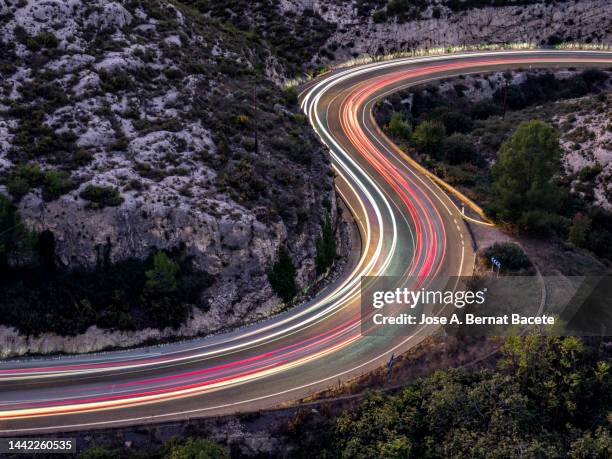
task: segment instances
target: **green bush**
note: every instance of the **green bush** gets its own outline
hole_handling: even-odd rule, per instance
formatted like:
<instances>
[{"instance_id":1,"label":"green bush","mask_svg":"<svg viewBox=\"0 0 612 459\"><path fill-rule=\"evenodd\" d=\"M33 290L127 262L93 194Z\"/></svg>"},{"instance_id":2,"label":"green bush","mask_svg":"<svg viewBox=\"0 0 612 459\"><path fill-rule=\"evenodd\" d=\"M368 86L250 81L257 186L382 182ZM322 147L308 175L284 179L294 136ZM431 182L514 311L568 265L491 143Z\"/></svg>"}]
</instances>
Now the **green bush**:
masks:
<instances>
[{"instance_id":1,"label":"green bush","mask_svg":"<svg viewBox=\"0 0 612 459\"><path fill-rule=\"evenodd\" d=\"M496 243L484 250L483 256L489 264L492 257L496 258L502 265L502 269L512 271L516 271L528 268L531 266L531 262L519 245L508 242L501 243Z\"/></svg>"},{"instance_id":2,"label":"green bush","mask_svg":"<svg viewBox=\"0 0 612 459\"><path fill-rule=\"evenodd\" d=\"M596 164L592 166L584 166L580 171L578 177L581 182L586 182L593 181L599 174L603 169L600 164Z\"/></svg>"},{"instance_id":3,"label":"green bush","mask_svg":"<svg viewBox=\"0 0 612 459\"><path fill-rule=\"evenodd\" d=\"M74 153L70 161L71 165L75 168L88 164L93 158L93 154L89 151L82 148L78 148Z\"/></svg>"},{"instance_id":4,"label":"green bush","mask_svg":"<svg viewBox=\"0 0 612 459\"><path fill-rule=\"evenodd\" d=\"M73 184L68 173L64 171L48 171L44 173L43 182L43 199L46 201L51 201L60 197L72 188Z\"/></svg>"},{"instance_id":5,"label":"green bush","mask_svg":"<svg viewBox=\"0 0 612 459\"><path fill-rule=\"evenodd\" d=\"M133 80L127 73L123 72L109 72L105 70L101 70L98 72L101 82L101 90L109 92L114 92L121 91L129 89L133 86Z\"/></svg>"},{"instance_id":6,"label":"green bush","mask_svg":"<svg viewBox=\"0 0 612 459\"><path fill-rule=\"evenodd\" d=\"M118 191L118 190L112 187L89 185L80 193L80 197L91 202L90 206L93 208L99 208L119 206L123 202L123 198Z\"/></svg>"},{"instance_id":7,"label":"green bush","mask_svg":"<svg viewBox=\"0 0 612 459\"><path fill-rule=\"evenodd\" d=\"M521 231L536 236L541 236L558 235L565 237L567 233L568 222L567 218L552 212L536 209L538 210L528 210L523 212L516 222L516 226ZM559 199L562 196L560 192Z\"/></svg>"},{"instance_id":8,"label":"green bush","mask_svg":"<svg viewBox=\"0 0 612 459\"><path fill-rule=\"evenodd\" d=\"M389 0L387 7L387 12L390 16L395 15L402 15L408 12L414 4L409 0Z\"/></svg>"},{"instance_id":9,"label":"green bush","mask_svg":"<svg viewBox=\"0 0 612 459\"><path fill-rule=\"evenodd\" d=\"M164 447L164 452L163 457L167 459L229 459L229 456L221 446L209 440L202 439L189 438L185 440L170 440Z\"/></svg>"},{"instance_id":10,"label":"green bush","mask_svg":"<svg viewBox=\"0 0 612 459\"><path fill-rule=\"evenodd\" d=\"M23 177L17 175L10 178L6 184L7 189L10 194L17 199L19 199L26 195L31 189L31 184Z\"/></svg>"},{"instance_id":11,"label":"green bush","mask_svg":"<svg viewBox=\"0 0 612 459\"><path fill-rule=\"evenodd\" d=\"M106 448L98 445L93 445L95 446L90 447L79 455L79 459L119 459L122 457L120 450Z\"/></svg>"},{"instance_id":12,"label":"green bush","mask_svg":"<svg viewBox=\"0 0 612 459\"><path fill-rule=\"evenodd\" d=\"M523 91L521 87L516 85L510 85L500 90L496 93L499 102L506 105L509 109L518 110L524 108L529 104L529 102Z\"/></svg>"},{"instance_id":13,"label":"green bush","mask_svg":"<svg viewBox=\"0 0 612 459\"><path fill-rule=\"evenodd\" d=\"M412 136L412 127L409 121L406 120L404 114L397 112L393 112L390 119L388 126L389 131L395 136L404 141L409 142Z\"/></svg>"},{"instance_id":14,"label":"green bush","mask_svg":"<svg viewBox=\"0 0 612 459\"><path fill-rule=\"evenodd\" d=\"M415 146L419 152L429 155L437 159L441 159L443 156L443 143L446 136L446 131L444 125L439 121L429 120L425 120L418 125L414 131L412 138Z\"/></svg>"},{"instance_id":15,"label":"green bush","mask_svg":"<svg viewBox=\"0 0 612 459\"><path fill-rule=\"evenodd\" d=\"M53 49L59 47L59 42L55 35L51 32L47 31L42 31L34 37L28 37L26 40L26 47L31 51L37 51L43 48Z\"/></svg>"},{"instance_id":16,"label":"green bush","mask_svg":"<svg viewBox=\"0 0 612 459\"><path fill-rule=\"evenodd\" d=\"M473 145L469 137L463 134L455 133L444 140L443 149L444 147L445 156L449 163L454 165L469 162L477 163L476 153Z\"/></svg>"},{"instance_id":17,"label":"green bush","mask_svg":"<svg viewBox=\"0 0 612 459\"><path fill-rule=\"evenodd\" d=\"M486 119L492 116L496 115L500 115L502 112L502 107L487 99L476 102L477 103L473 104L470 111L472 118L477 119Z\"/></svg>"},{"instance_id":18,"label":"green bush","mask_svg":"<svg viewBox=\"0 0 612 459\"><path fill-rule=\"evenodd\" d=\"M110 149L114 151L127 151L129 146L129 141L125 135L118 135L113 143L111 144Z\"/></svg>"},{"instance_id":19,"label":"green bush","mask_svg":"<svg viewBox=\"0 0 612 459\"><path fill-rule=\"evenodd\" d=\"M283 92L283 97L286 105L290 107L294 107L297 106L298 102L298 92L296 88L294 87L287 87Z\"/></svg>"},{"instance_id":20,"label":"green bush","mask_svg":"<svg viewBox=\"0 0 612 459\"><path fill-rule=\"evenodd\" d=\"M591 219L587 216L581 213L577 213L572 220L572 224L569 230L568 239L570 243L578 247L584 247L587 242L588 235L591 228Z\"/></svg>"},{"instance_id":21,"label":"green bush","mask_svg":"<svg viewBox=\"0 0 612 459\"><path fill-rule=\"evenodd\" d=\"M183 73L180 69L168 67L169 68L165 68L163 72L166 77L170 80L177 80L182 78L183 77Z\"/></svg>"},{"instance_id":22,"label":"green bush","mask_svg":"<svg viewBox=\"0 0 612 459\"><path fill-rule=\"evenodd\" d=\"M29 192L31 188L39 186L43 178L43 174L37 164L31 163L19 165L13 172L6 185L9 193L17 199L19 199Z\"/></svg>"},{"instance_id":23,"label":"green bush","mask_svg":"<svg viewBox=\"0 0 612 459\"><path fill-rule=\"evenodd\" d=\"M473 122L471 118L463 113L455 111L444 111L438 118L444 125L447 134L460 133L467 133L471 131L473 127Z\"/></svg>"}]
</instances>

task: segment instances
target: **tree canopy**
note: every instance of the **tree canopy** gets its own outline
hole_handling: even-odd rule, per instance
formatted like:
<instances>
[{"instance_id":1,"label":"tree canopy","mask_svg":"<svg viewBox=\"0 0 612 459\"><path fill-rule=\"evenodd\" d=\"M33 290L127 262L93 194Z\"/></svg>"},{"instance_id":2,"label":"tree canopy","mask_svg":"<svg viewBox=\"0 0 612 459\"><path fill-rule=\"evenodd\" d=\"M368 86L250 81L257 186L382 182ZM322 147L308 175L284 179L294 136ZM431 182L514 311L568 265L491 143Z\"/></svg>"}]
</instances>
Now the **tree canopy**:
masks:
<instances>
[{"instance_id":1,"label":"tree canopy","mask_svg":"<svg viewBox=\"0 0 612 459\"><path fill-rule=\"evenodd\" d=\"M412 127L409 121L407 121L404 113L394 112L391 116L388 126L389 130L396 136L401 140L406 141L410 141L412 134Z\"/></svg>"},{"instance_id":2,"label":"tree canopy","mask_svg":"<svg viewBox=\"0 0 612 459\"><path fill-rule=\"evenodd\" d=\"M441 159L443 152L443 143L446 136L446 131L444 125L439 121L425 120L417 126L413 134L413 141L418 151L422 153L427 154L437 159Z\"/></svg>"},{"instance_id":3,"label":"tree canopy","mask_svg":"<svg viewBox=\"0 0 612 459\"><path fill-rule=\"evenodd\" d=\"M168 459L226 459L229 457L223 448L219 445L208 440L204 439L189 438L184 441L171 441L166 444L164 457Z\"/></svg>"},{"instance_id":4,"label":"tree canopy","mask_svg":"<svg viewBox=\"0 0 612 459\"><path fill-rule=\"evenodd\" d=\"M576 337L559 338L530 336L509 338L502 348L502 356L497 369L472 372L462 369L443 370L415 382L398 394L371 393L354 409L337 418L327 457L352 458L470 457L475 458L563 457L578 458L603 458L612 456L612 439L606 418L612 409L612 376L609 359Z\"/></svg>"},{"instance_id":5,"label":"tree canopy","mask_svg":"<svg viewBox=\"0 0 612 459\"><path fill-rule=\"evenodd\" d=\"M533 120L521 123L513 135L503 143L500 149L497 162L493 168L495 197L490 209L493 217L499 221L522 224L528 221L529 213L534 211L547 212L554 212L559 209L563 197L557 186L551 181L559 169L561 153L558 134L553 127L539 120Z\"/></svg>"}]
</instances>

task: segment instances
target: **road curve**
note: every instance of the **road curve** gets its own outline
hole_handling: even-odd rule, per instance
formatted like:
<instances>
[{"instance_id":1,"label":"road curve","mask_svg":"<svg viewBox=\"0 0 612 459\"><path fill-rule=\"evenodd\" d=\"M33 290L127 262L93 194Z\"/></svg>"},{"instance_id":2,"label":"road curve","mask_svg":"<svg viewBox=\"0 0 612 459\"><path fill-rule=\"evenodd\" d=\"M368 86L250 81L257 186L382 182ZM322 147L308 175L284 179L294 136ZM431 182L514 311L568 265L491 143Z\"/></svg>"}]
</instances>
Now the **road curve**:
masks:
<instances>
[{"instance_id":1,"label":"road curve","mask_svg":"<svg viewBox=\"0 0 612 459\"><path fill-rule=\"evenodd\" d=\"M398 276L405 286L418 278L430 282L450 276L471 274L473 267L473 252L468 233L457 206L423 170L393 146L378 129L372 117L372 105L383 96L406 86L455 75L517 67L610 66L612 54L600 52L523 51L479 53L386 61L335 71L308 84L301 96L301 104L313 126L331 152L337 190L356 220L361 237L361 253L355 253L342 277L324 289L316 298L271 319L224 334L168 345L92 355L5 361L0 363L0 435L53 432L155 422L260 409L296 399L364 373L384 364L391 353L400 354L420 341L422 334L406 336L391 331L383 336L361 335L359 293L361 276Z\"/></svg>"}]
</instances>

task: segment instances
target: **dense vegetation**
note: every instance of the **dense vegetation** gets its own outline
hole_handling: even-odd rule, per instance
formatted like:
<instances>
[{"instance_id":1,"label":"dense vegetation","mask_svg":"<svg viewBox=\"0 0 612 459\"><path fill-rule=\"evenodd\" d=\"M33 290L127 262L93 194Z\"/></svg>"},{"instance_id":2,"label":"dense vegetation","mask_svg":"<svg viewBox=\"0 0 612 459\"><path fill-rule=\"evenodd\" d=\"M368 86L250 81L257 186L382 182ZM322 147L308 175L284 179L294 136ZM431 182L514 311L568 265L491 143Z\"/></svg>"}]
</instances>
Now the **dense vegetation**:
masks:
<instances>
[{"instance_id":1,"label":"dense vegetation","mask_svg":"<svg viewBox=\"0 0 612 459\"><path fill-rule=\"evenodd\" d=\"M473 103L464 95L467 88L460 79L450 81L451 92L441 92L438 85L430 85L390 96L387 104L379 103L375 113L378 121L402 148L449 183L460 188L483 206L490 217L517 230L539 236L554 236L590 250L602 258L612 259L612 214L592 204L593 194L590 188L602 167L586 167L579 174L578 194L569 192L573 177L564 176L560 162L559 133L548 123L532 120L539 117L548 120L563 110L580 110L576 104L560 105L555 102L597 93L593 100L596 111L606 110L607 98L601 91L609 77L608 73L593 69L587 69L562 80L547 72L531 73L520 84L510 84L512 74L506 73L491 97ZM408 107L401 102L407 99L412 100ZM577 143L584 140L574 133Z\"/></svg>"},{"instance_id":2,"label":"dense vegetation","mask_svg":"<svg viewBox=\"0 0 612 459\"><path fill-rule=\"evenodd\" d=\"M130 259L114 263L109 260L110 246L101 247L97 269L79 269L67 270L58 263L55 252L55 240L52 232L47 231L37 234L26 230L10 200L0 194L0 312L3 324L16 326L23 334L36 334L48 331L64 334L78 334L94 324L104 328L129 329L152 327L176 327L185 321L189 312L189 305L201 305L200 293L210 280L205 274L193 272L190 258L182 255L180 249L168 254L160 251L144 260Z\"/></svg>"},{"instance_id":3,"label":"dense vegetation","mask_svg":"<svg viewBox=\"0 0 612 459\"><path fill-rule=\"evenodd\" d=\"M270 44L276 56L283 60L290 73L297 76L303 72L308 64L318 52L333 59L333 50L324 47L327 40L335 29L335 24L327 22L311 8L306 8L300 15L289 11L283 14L280 5L280 0L232 0L221 2L210 0L181 0L181 3L189 5L217 20L230 24L240 30L248 33L256 40L265 40Z\"/></svg>"},{"instance_id":4,"label":"dense vegetation","mask_svg":"<svg viewBox=\"0 0 612 459\"><path fill-rule=\"evenodd\" d=\"M223 448L217 444L208 440L189 438L184 440L174 439L167 441L159 451L142 454L136 453L128 453L119 449L107 448L100 446L93 446L82 453L79 457L81 459L115 459L128 458L171 459L227 459L230 457Z\"/></svg>"},{"instance_id":5,"label":"dense vegetation","mask_svg":"<svg viewBox=\"0 0 612 459\"><path fill-rule=\"evenodd\" d=\"M330 440L333 445L329 452L329 457L355 458L390 457L548 457L603 458L612 455L612 439L607 418L612 410L612 379L609 356L597 348L587 346L578 338L529 338L509 338L503 348L503 356L496 371L482 371L474 373L462 370L444 370L416 382L397 395L370 394L354 412L343 414L336 422Z\"/></svg>"}]
</instances>

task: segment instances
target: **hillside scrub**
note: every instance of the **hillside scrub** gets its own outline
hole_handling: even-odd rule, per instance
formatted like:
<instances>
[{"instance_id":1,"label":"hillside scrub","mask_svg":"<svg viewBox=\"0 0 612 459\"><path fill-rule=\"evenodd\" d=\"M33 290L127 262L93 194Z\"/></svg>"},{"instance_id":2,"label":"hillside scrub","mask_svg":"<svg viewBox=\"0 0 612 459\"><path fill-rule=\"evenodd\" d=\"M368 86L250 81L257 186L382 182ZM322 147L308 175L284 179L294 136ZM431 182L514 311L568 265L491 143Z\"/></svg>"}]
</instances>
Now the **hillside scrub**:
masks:
<instances>
[{"instance_id":1,"label":"hillside scrub","mask_svg":"<svg viewBox=\"0 0 612 459\"><path fill-rule=\"evenodd\" d=\"M142 327L173 327L178 330L195 306L199 330L210 332L264 316L275 310L278 300L267 277L267 267L282 245L291 249L297 290L315 278L315 238L326 213L335 210L335 197L328 155L299 110L296 90L280 90L278 83L305 70L303 66L319 49L335 27L310 10L300 15L283 15L279 1L217 3L204 1L152 0L94 0L69 2L0 2L0 187L26 229L37 230L4 252L2 310L27 305L4 316L0 324L14 326L24 333L76 333L93 324L109 330L138 330ZM176 288L156 296L147 292L153 281L146 276L156 265L168 274L177 263ZM34 244L43 233L53 240L53 251L47 245L45 263ZM127 270L135 288L122 284L114 293L111 279ZM28 276L42 276L46 269L54 271L48 282L20 283ZM91 299L85 287L101 292ZM158 252L165 253L170 262L160 261ZM59 313L66 315L68 323L60 323Z\"/></svg>"},{"instance_id":2,"label":"hillside scrub","mask_svg":"<svg viewBox=\"0 0 612 459\"><path fill-rule=\"evenodd\" d=\"M185 4L195 8L202 13L245 32L255 40L264 40L270 43L274 50L276 56L284 60L291 76L297 76L302 72L306 70L306 66L317 53L321 53L333 59L333 51L324 46L327 40L336 27L333 23L326 21L310 7L306 7L300 14L291 12L283 13L280 0L233 0L222 2L195 0L180 0Z\"/></svg>"},{"instance_id":3,"label":"hillside scrub","mask_svg":"<svg viewBox=\"0 0 612 459\"><path fill-rule=\"evenodd\" d=\"M610 72L596 69L571 70L549 71L516 71L455 78L406 90L392 95L375 107L375 116L378 122L402 148L439 176L480 204L493 219L520 232L569 241L573 246L585 248L604 259L612 259L612 213L594 202L596 184L605 193L607 176L603 166L597 162L583 167L574 176L566 173L568 148L589 157L589 148L606 148L605 142L594 145L595 134L584 124L595 116L584 113L607 113ZM397 130L391 129L391 120L407 123L406 130L415 129L408 141L402 139ZM433 136L430 131L433 122L444 128L444 136ZM428 143L417 135L418 130L428 133Z\"/></svg>"},{"instance_id":4,"label":"hillside scrub","mask_svg":"<svg viewBox=\"0 0 612 459\"><path fill-rule=\"evenodd\" d=\"M473 373L456 369L443 370L415 382L396 395L372 392L351 412L346 412L335 421L334 430L330 437L329 457L475 457L608 457L612 452L612 438L607 420L612 406L611 391L610 356L596 347L587 346L578 338L562 338L519 337L508 339L502 349L502 357L495 371L485 370Z\"/></svg>"}]
</instances>

